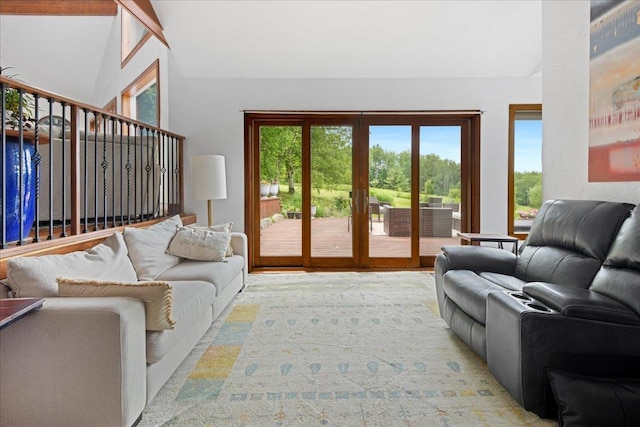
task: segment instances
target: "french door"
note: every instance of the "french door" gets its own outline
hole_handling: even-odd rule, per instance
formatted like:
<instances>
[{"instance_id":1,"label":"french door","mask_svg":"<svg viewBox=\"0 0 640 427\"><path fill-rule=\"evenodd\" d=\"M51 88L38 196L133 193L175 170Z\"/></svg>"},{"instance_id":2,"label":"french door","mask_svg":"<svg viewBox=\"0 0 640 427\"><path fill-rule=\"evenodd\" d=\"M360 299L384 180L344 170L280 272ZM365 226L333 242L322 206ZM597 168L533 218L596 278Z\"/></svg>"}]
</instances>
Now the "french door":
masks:
<instances>
[{"instance_id":1,"label":"french door","mask_svg":"<svg viewBox=\"0 0 640 427\"><path fill-rule=\"evenodd\" d=\"M457 232L479 230L479 116L471 112L454 114L286 114L246 113L246 169L246 229L250 242L250 267L255 268L265 267L342 268L412 268L432 266L441 246L459 244Z\"/></svg>"}]
</instances>

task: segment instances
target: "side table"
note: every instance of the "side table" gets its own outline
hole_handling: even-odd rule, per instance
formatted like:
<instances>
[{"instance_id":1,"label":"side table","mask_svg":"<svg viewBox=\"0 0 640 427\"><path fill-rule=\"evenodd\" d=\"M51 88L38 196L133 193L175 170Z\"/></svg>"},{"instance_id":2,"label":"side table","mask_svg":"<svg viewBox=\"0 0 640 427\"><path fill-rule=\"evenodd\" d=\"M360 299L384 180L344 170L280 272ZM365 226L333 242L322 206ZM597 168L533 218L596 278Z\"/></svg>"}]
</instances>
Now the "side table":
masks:
<instances>
[{"instance_id":1,"label":"side table","mask_svg":"<svg viewBox=\"0 0 640 427\"><path fill-rule=\"evenodd\" d=\"M16 321L42 307L44 300L43 298L9 298L5 299L0 299L0 329L3 329Z\"/></svg>"},{"instance_id":2,"label":"side table","mask_svg":"<svg viewBox=\"0 0 640 427\"><path fill-rule=\"evenodd\" d=\"M482 242L497 242L499 248L503 249L503 243L513 243L513 253L518 255L518 247L519 239L511 236L498 234L488 233L457 233L458 237L463 241L468 242L473 245L478 245Z\"/></svg>"}]
</instances>

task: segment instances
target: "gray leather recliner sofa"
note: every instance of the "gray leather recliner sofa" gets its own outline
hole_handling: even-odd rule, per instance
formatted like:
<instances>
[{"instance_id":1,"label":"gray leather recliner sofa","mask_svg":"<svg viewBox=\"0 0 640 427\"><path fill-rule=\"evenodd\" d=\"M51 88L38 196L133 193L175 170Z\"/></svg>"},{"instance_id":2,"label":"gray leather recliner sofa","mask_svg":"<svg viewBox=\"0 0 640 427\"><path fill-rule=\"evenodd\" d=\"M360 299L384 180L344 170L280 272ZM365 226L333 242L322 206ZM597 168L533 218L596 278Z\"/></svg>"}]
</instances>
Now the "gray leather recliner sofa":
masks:
<instances>
[{"instance_id":1,"label":"gray leather recliner sofa","mask_svg":"<svg viewBox=\"0 0 640 427\"><path fill-rule=\"evenodd\" d=\"M624 203L577 200L552 200L542 206L518 255L496 248L472 246L446 247L436 261L436 287L440 314L456 334L486 361L493 375L521 405L543 417L555 416L555 404L545 369L552 367L594 375L624 375L624 367L615 361L627 356L640 359L640 208Z\"/></svg>"}]
</instances>

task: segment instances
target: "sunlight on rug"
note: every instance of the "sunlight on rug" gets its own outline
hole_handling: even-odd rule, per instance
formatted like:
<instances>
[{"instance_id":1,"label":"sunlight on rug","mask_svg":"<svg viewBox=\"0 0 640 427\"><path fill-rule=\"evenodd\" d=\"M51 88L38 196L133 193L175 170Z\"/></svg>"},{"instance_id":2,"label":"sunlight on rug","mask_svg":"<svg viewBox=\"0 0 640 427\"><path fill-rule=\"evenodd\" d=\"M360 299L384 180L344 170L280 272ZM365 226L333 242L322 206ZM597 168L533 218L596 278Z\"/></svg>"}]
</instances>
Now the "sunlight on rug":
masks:
<instances>
[{"instance_id":1,"label":"sunlight on rug","mask_svg":"<svg viewBox=\"0 0 640 427\"><path fill-rule=\"evenodd\" d=\"M506 426L550 426L555 424L522 409L491 376L485 363L453 334L438 314L433 276L422 272L387 272L383 273L306 273L250 275L248 286L213 325L190 355L146 408L139 426Z\"/></svg>"}]
</instances>

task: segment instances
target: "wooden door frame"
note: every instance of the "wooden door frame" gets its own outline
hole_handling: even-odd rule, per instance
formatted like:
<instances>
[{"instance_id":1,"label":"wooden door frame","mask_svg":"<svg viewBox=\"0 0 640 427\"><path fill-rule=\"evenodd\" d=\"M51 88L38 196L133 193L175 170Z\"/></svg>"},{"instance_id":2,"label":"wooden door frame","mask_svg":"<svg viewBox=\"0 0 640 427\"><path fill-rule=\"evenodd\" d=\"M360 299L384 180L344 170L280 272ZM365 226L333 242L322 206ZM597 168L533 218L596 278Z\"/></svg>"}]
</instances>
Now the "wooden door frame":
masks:
<instances>
[{"instance_id":1,"label":"wooden door frame","mask_svg":"<svg viewBox=\"0 0 640 427\"><path fill-rule=\"evenodd\" d=\"M368 189L368 167L365 173L359 173L362 168L359 164L368 158L368 146L362 142L364 129L375 120L382 120L386 123L418 124L412 128L412 194L419 194L419 129L428 115L434 125L450 125L461 126L461 177L469 177L461 182L461 194L462 232L480 232L480 132L481 116L479 111L431 111L427 112L411 111L356 112L352 111L320 112L309 111L287 112L247 111L244 116L245 127L245 228L249 245L249 270L266 267L256 265L257 252L256 237L260 235L259 221L253 221L259 209L259 191L260 173L256 141L258 126L303 126L302 161L310 160L310 146L304 143L306 130L309 142L311 124L356 121L359 125L354 127L353 135L354 159L352 163L353 173L352 185ZM368 235L362 238L360 227L354 227L354 242L365 242L361 248L354 248L354 260L356 265L331 262L332 258L326 258L327 262L316 262L319 258L312 260L310 253L297 257L270 257L271 267L293 269L339 268L362 269L364 261L368 263L367 268L406 268L433 267L436 256L419 256L419 199L412 196L412 235L410 267L403 262L406 258L389 259L381 258L368 259ZM309 215L311 189L310 168L303 168L303 215ZM303 244L310 248L310 218L303 219ZM354 218L354 225L365 222L360 218Z\"/></svg>"},{"instance_id":2,"label":"wooden door frame","mask_svg":"<svg viewBox=\"0 0 640 427\"><path fill-rule=\"evenodd\" d=\"M363 131L372 125L385 125L412 126L411 157L412 166L411 187L412 196L420 193L419 182L419 162L421 153L419 152L420 136L420 128L424 126L461 126L461 176L469 179L461 181L461 196L462 232L480 232L480 115L476 112L461 112L457 114L448 113L436 116L417 113L413 115L409 113L390 116L386 114L365 116L361 132L367 133ZM411 218L412 230L410 267L434 266L436 256L421 256L419 252L419 197L413 196L411 202ZM407 267L399 264L407 258L368 258L368 243L364 253L366 258L363 262L374 268ZM361 153L363 159L368 159L368 144L361 143L367 149ZM368 187L368 168L365 182Z\"/></svg>"}]
</instances>

